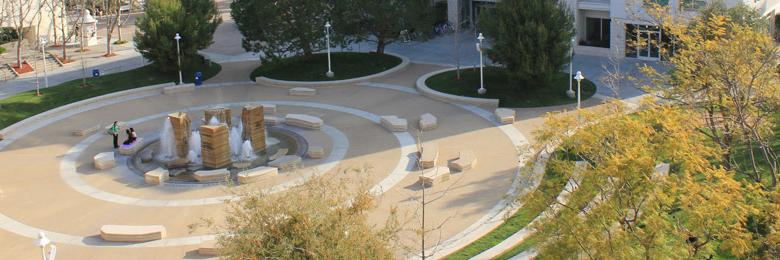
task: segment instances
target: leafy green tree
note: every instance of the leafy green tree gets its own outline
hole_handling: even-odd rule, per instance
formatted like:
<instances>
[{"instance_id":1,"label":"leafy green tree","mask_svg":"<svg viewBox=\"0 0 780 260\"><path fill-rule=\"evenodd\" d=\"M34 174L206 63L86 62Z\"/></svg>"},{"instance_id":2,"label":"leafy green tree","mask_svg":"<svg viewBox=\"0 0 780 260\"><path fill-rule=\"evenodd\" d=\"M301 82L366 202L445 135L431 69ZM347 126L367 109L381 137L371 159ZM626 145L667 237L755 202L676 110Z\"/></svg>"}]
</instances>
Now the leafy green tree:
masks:
<instances>
[{"instance_id":1,"label":"leafy green tree","mask_svg":"<svg viewBox=\"0 0 780 260\"><path fill-rule=\"evenodd\" d=\"M334 0L333 8L334 30L352 40L376 42L376 53L383 54L386 46L400 38L401 31L406 30L410 32L423 32L421 35L425 36L425 32L429 31L436 19L434 7L429 0Z\"/></svg>"},{"instance_id":2,"label":"leafy green tree","mask_svg":"<svg viewBox=\"0 0 780 260\"><path fill-rule=\"evenodd\" d=\"M291 55L300 55L309 56L325 47L325 26L330 8L328 1L318 0L279 0L270 2L265 0L237 0L231 3L231 14L243 36L242 45L247 51L260 52L268 59L276 59Z\"/></svg>"},{"instance_id":3,"label":"leafy green tree","mask_svg":"<svg viewBox=\"0 0 780 260\"><path fill-rule=\"evenodd\" d=\"M480 22L485 35L490 41L490 47L487 51L488 56L494 61L507 67L510 79L518 83L523 87L548 87L552 82L554 77L568 61L568 55L574 31L572 14L559 0L505 0L498 3L496 8L490 9L487 14L480 15Z\"/></svg>"},{"instance_id":4,"label":"leafy green tree","mask_svg":"<svg viewBox=\"0 0 780 260\"><path fill-rule=\"evenodd\" d=\"M221 20L218 15L215 2L211 0L146 0L145 5L145 14L139 18L136 24L137 28L135 37L136 47L143 57L150 60L163 71L177 71L177 49L174 37L178 32L181 36L180 47L182 66L186 68L196 57L198 50L208 47L213 41L213 35Z\"/></svg>"}]
</instances>

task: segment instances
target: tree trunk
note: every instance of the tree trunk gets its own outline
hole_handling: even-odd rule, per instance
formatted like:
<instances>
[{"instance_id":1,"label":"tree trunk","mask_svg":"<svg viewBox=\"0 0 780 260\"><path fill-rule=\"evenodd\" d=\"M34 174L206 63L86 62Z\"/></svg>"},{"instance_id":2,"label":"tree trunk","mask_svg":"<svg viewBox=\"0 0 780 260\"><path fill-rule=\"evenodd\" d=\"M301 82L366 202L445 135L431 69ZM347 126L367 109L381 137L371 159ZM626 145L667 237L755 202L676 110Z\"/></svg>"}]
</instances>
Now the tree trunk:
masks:
<instances>
[{"instance_id":1,"label":"tree trunk","mask_svg":"<svg viewBox=\"0 0 780 260\"><path fill-rule=\"evenodd\" d=\"M67 61L67 52L66 47L67 39L70 37L66 37L66 28L68 24L66 18L65 13L66 5L65 0L62 0L61 15L63 20L62 21L62 35L63 39L62 48L62 57L63 61Z\"/></svg>"},{"instance_id":2,"label":"tree trunk","mask_svg":"<svg viewBox=\"0 0 780 260\"><path fill-rule=\"evenodd\" d=\"M380 54L384 54L384 52L386 45L386 41L384 35L379 35L377 38L377 46L376 53L382 55Z\"/></svg>"}]
</instances>

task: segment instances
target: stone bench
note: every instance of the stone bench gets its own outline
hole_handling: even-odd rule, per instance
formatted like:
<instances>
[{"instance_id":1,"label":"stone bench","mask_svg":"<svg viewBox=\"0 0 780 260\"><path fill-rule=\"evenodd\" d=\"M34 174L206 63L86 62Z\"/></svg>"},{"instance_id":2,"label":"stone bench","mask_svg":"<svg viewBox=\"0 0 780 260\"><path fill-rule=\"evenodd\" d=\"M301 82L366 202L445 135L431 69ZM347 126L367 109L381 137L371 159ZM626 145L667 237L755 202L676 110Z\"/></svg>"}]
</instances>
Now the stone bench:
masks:
<instances>
[{"instance_id":1,"label":"stone bench","mask_svg":"<svg viewBox=\"0 0 780 260\"><path fill-rule=\"evenodd\" d=\"M202 256L219 256L219 250L217 246L217 242L214 240L208 240L210 241L203 242L198 248L198 254Z\"/></svg>"},{"instance_id":2,"label":"stone bench","mask_svg":"<svg viewBox=\"0 0 780 260\"><path fill-rule=\"evenodd\" d=\"M451 161L448 166L453 169L460 171L468 170L475 166L477 162L476 156L474 155L473 151L469 150L459 151L459 157Z\"/></svg>"},{"instance_id":3,"label":"stone bench","mask_svg":"<svg viewBox=\"0 0 780 260\"><path fill-rule=\"evenodd\" d=\"M420 166L424 169L431 168L436 166L436 162L438 158L438 145L435 143L426 143L422 145L420 153Z\"/></svg>"},{"instance_id":4,"label":"stone bench","mask_svg":"<svg viewBox=\"0 0 780 260\"><path fill-rule=\"evenodd\" d=\"M230 173L228 170L223 168L224 169L208 170L204 170L196 171L193 175L193 176L196 180L200 182L219 181L223 181L227 179L229 177Z\"/></svg>"},{"instance_id":5,"label":"stone bench","mask_svg":"<svg viewBox=\"0 0 780 260\"><path fill-rule=\"evenodd\" d=\"M100 237L104 240L114 242L144 242L163 239L166 235L166 230L164 226L160 225L139 226L119 225L103 225L100 229Z\"/></svg>"},{"instance_id":6,"label":"stone bench","mask_svg":"<svg viewBox=\"0 0 780 260\"><path fill-rule=\"evenodd\" d=\"M436 183L445 181L449 180L450 171L448 167L439 166L439 167L432 168L424 171L423 175L420 175L419 180L420 184L427 186L432 186Z\"/></svg>"},{"instance_id":7,"label":"stone bench","mask_svg":"<svg viewBox=\"0 0 780 260\"><path fill-rule=\"evenodd\" d=\"M434 130L437 126L437 118L431 114L430 113L426 113L422 115L421 114L419 121L418 120L420 130L425 131Z\"/></svg>"},{"instance_id":8,"label":"stone bench","mask_svg":"<svg viewBox=\"0 0 780 260\"><path fill-rule=\"evenodd\" d=\"M514 123L516 114L515 110L511 109L501 108L499 108L494 111L497 121L502 124L510 124Z\"/></svg>"},{"instance_id":9,"label":"stone bench","mask_svg":"<svg viewBox=\"0 0 780 260\"><path fill-rule=\"evenodd\" d=\"M313 96L317 93L316 89L309 88L303 87L297 87L289 89L289 95L292 96Z\"/></svg>"},{"instance_id":10,"label":"stone bench","mask_svg":"<svg viewBox=\"0 0 780 260\"><path fill-rule=\"evenodd\" d=\"M306 153L306 156L313 159L319 159L324 157L325 151L324 153L324 148L320 146L309 146L309 147Z\"/></svg>"},{"instance_id":11,"label":"stone bench","mask_svg":"<svg viewBox=\"0 0 780 260\"><path fill-rule=\"evenodd\" d=\"M125 155L130 155L134 154L139 151L144 144L144 139L139 137L132 143L127 145L121 144L119 149L118 149L120 154Z\"/></svg>"},{"instance_id":12,"label":"stone bench","mask_svg":"<svg viewBox=\"0 0 780 260\"><path fill-rule=\"evenodd\" d=\"M163 88L162 93L165 94L171 94L185 92L194 91L195 89L195 85L190 83L191 84L185 84L177 85L166 87Z\"/></svg>"},{"instance_id":13,"label":"stone bench","mask_svg":"<svg viewBox=\"0 0 780 260\"><path fill-rule=\"evenodd\" d=\"M268 167L263 166L243 171L237 174L237 179L240 184L244 184L256 182L260 180L278 175L278 169L274 167Z\"/></svg>"},{"instance_id":14,"label":"stone bench","mask_svg":"<svg viewBox=\"0 0 780 260\"><path fill-rule=\"evenodd\" d=\"M156 168L156 169L149 171L144 174L144 177L145 183L152 185L158 185L162 184L169 179L170 176L169 171L161 167Z\"/></svg>"},{"instance_id":15,"label":"stone bench","mask_svg":"<svg viewBox=\"0 0 780 260\"><path fill-rule=\"evenodd\" d=\"M263 107L263 110L264 114L275 114L277 109L277 105L273 104L261 104L259 105Z\"/></svg>"},{"instance_id":16,"label":"stone bench","mask_svg":"<svg viewBox=\"0 0 780 260\"><path fill-rule=\"evenodd\" d=\"M86 128L73 130L72 133L75 136L85 136L96 132L100 130L102 126L99 124Z\"/></svg>"},{"instance_id":17,"label":"stone bench","mask_svg":"<svg viewBox=\"0 0 780 260\"><path fill-rule=\"evenodd\" d=\"M287 114L285 118L285 124L309 129L320 129L324 123L322 119L314 116L301 114Z\"/></svg>"},{"instance_id":18,"label":"stone bench","mask_svg":"<svg viewBox=\"0 0 780 260\"><path fill-rule=\"evenodd\" d=\"M105 152L97 154L93 157L94 163L94 167L99 170L103 170L112 168L116 166L116 162L115 160L114 153L112 152Z\"/></svg>"},{"instance_id":19,"label":"stone bench","mask_svg":"<svg viewBox=\"0 0 780 260\"><path fill-rule=\"evenodd\" d=\"M272 161L277 159L281 157L286 155L288 152L289 151L288 148L281 148L277 150L276 153L270 156L269 157L269 161Z\"/></svg>"},{"instance_id":20,"label":"stone bench","mask_svg":"<svg viewBox=\"0 0 780 260\"><path fill-rule=\"evenodd\" d=\"M380 119L380 124L386 128L388 130L392 132L400 132L407 131L407 120L393 115L388 115L386 116L381 116Z\"/></svg>"},{"instance_id":21,"label":"stone bench","mask_svg":"<svg viewBox=\"0 0 780 260\"><path fill-rule=\"evenodd\" d=\"M301 157L300 157L296 155L285 155L269 162L267 166L275 167L284 170L302 166L302 162Z\"/></svg>"},{"instance_id":22,"label":"stone bench","mask_svg":"<svg viewBox=\"0 0 780 260\"><path fill-rule=\"evenodd\" d=\"M264 124L274 126L284 123L284 118L279 117L275 116L265 116L264 119Z\"/></svg>"}]
</instances>

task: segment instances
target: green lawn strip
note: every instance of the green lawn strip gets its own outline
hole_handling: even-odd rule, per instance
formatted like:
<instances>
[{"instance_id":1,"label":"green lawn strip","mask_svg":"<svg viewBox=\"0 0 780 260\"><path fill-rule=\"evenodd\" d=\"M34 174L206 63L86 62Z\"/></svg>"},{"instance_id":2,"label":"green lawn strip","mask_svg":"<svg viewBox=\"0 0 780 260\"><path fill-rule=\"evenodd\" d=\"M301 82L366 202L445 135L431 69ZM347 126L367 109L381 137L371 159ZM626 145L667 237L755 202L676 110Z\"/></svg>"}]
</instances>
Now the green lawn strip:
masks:
<instances>
[{"instance_id":1,"label":"green lawn strip","mask_svg":"<svg viewBox=\"0 0 780 260\"><path fill-rule=\"evenodd\" d=\"M535 190L531 200L527 201L515 214L510 217L503 223L489 233L461 249L445 257L445 259L468 259L498 244L526 226L542 212L547 208L538 206L544 204L539 200L546 198L557 196L563 189L567 180L563 178L565 175L548 167L538 188ZM553 156L563 156L561 152L556 152Z\"/></svg>"},{"instance_id":2,"label":"green lawn strip","mask_svg":"<svg viewBox=\"0 0 780 260\"><path fill-rule=\"evenodd\" d=\"M535 107L561 105L575 103L577 98L570 98L565 94L569 87L568 74L564 73L557 74L551 87L528 86L521 88L518 84L510 82L504 68L494 67L486 67L484 71L484 83L487 90L486 95L480 95L476 92L480 85L479 68L461 69L461 80L456 79L456 71L449 71L434 75L426 80L426 85L434 90L454 95L470 97L499 99L500 107ZM582 99L588 99L596 93L596 85L587 79L582 81ZM576 91L577 83L573 80L572 88Z\"/></svg>"},{"instance_id":3,"label":"green lawn strip","mask_svg":"<svg viewBox=\"0 0 780 260\"><path fill-rule=\"evenodd\" d=\"M249 79L253 80L259 76L264 76L272 79L292 81L327 81L348 79L366 76L382 72L392 68L400 64L402 61L399 57L384 54L348 52L331 53L331 61L334 78L329 78L325 76L328 68L328 59L326 54L315 54L309 57L297 56L283 59L262 65L253 71Z\"/></svg>"},{"instance_id":4,"label":"green lawn strip","mask_svg":"<svg viewBox=\"0 0 780 260\"><path fill-rule=\"evenodd\" d=\"M4 128L22 120L57 107L94 97L115 92L161 83L178 81L178 71L164 73L150 64L136 69L105 75L95 78L91 77L87 78L88 87L82 87L82 79L73 80L41 90L42 96L35 96L35 90L22 92L7 98L0 100L0 128ZM185 82L192 82L194 71L202 71L204 80L214 76L221 70L221 66L215 63L208 65L200 63L182 71Z\"/></svg>"}]
</instances>

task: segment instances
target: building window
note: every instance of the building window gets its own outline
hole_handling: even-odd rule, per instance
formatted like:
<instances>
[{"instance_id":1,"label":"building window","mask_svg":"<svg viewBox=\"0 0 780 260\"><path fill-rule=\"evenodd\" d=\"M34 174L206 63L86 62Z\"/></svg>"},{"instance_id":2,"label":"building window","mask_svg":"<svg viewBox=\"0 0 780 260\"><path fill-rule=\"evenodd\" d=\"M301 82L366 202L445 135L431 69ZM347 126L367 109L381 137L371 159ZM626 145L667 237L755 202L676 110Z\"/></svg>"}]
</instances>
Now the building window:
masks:
<instances>
[{"instance_id":1,"label":"building window","mask_svg":"<svg viewBox=\"0 0 780 260\"><path fill-rule=\"evenodd\" d=\"M689 11L693 11L698 10L706 6L707 3L706 0L680 0L680 3L683 10Z\"/></svg>"},{"instance_id":2,"label":"building window","mask_svg":"<svg viewBox=\"0 0 780 260\"><path fill-rule=\"evenodd\" d=\"M596 18L586 17L586 36L584 41L580 42L580 45L597 47L608 48L610 47L610 19Z\"/></svg>"}]
</instances>

